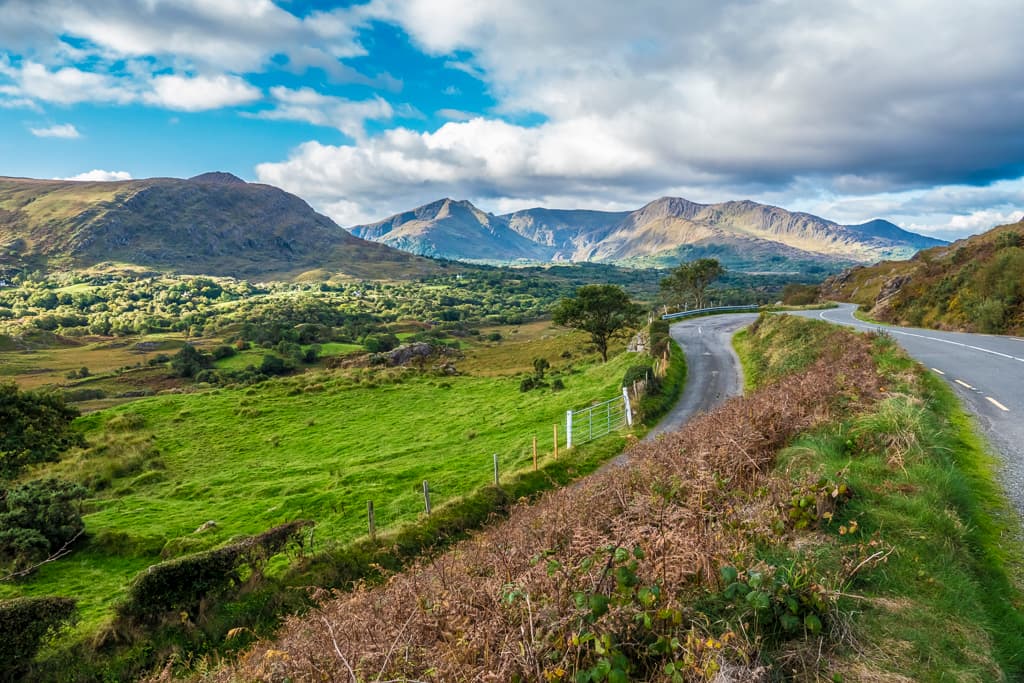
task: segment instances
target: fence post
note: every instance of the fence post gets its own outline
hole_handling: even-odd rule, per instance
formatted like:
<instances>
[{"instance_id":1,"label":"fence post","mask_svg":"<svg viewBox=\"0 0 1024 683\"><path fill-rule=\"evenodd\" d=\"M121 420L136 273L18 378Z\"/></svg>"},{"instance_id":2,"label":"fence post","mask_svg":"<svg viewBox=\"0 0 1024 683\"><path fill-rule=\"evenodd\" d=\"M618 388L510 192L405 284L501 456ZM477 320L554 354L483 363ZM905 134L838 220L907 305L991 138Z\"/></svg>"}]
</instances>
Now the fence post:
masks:
<instances>
[{"instance_id":1,"label":"fence post","mask_svg":"<svg viewBox=\"0 0 1024 683\"><path fill-rule=\"evenodd\" d=\"M371 540L375 539L376 531L374 506L373 501L367 501L367 508L369 532Z\"/></svg>"},{"instance_id":2,"label":"fence post","mask_svg":"<svg viewBox=\"0 0 1024 683\"><path fill-rule=\"evenodd\" d=\"M630 401L627 387L623 387L623 395L625 406L625 414L628 427L633 427L633 420L631 410L631 405Z\"/></svg>"},{"instance_id":3,"label":"fence post","mask_svg":"<svg viewBox=\"0 0 1024 683\"><path fill-rule=\"evenodd\" d=\"M566 414L566 435L567 441L566 450L570 450L572 446L573 422L573 414L572 410L568 410Z\"/></svg>"},{"instance_id":4,"label":"fence post","mask_svg":"<svg viewBox=\"0 0 1024 683\"><path fill-rule=\"evenodd\" d=\"M498 455L496 452L493 456L493 462L494 484L496 487L499 486L499 474Z\"/></svg>"},{"instance_id":5,"label":"fence post","mask_svg":"<svg viewBox=\"0 0 1024 683\"><path fill-rule=\"evenodd\" d=\"M425 502L425 506L426 514L429 515L431 514L431 510L430 491L428 481L424 479L423 484L423 493Z\"/></svg>"},{"instance_id":6,"label":"fence post","mask_svg":"<svg viewBox=\"0 0 1024 683\"><path fill-rule=\"evenodd\" d=\"M537 472L538 466L537 436L533 436L532 444L533 456L533 470Z\"/></svg>"},{"instance_id":7,"label":"fence post","mask_svg":"<svg viewBox=\"0 0 1024 683\"><path fill-rule=\"evenodd\" d=\"M558 427L557 423L553 425L553 456L556 460L558 457Z\"/></svg>"}]
</instances>

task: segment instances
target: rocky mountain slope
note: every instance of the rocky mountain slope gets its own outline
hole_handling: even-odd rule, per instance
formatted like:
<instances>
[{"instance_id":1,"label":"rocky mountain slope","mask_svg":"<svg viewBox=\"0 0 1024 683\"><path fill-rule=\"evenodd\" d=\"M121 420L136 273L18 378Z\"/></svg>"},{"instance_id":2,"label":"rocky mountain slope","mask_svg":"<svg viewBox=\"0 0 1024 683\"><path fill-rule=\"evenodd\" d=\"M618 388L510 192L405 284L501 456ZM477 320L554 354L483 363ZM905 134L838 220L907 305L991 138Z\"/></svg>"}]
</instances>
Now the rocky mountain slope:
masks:
<instances>
[{"instance_id":1,"label":"rocky mountain slope","mask_svg":"<svg viewBox=\"0 0 1024 683\"><path fill-rule=\"evenodd\" d=\"M250 184L228 173L208 173L189 179L158 178L115 182L86 182L0 178L0 266L7 268L32 267L87 267L110 261L179 272L250 277L294 277L311 270L325 277L335 273L357 277L402 277L429 273L438 267L433 262L353 236L294 195L268 185Z\"/></svg>"},{"instance_id":2,"label":"rocky mountain slope","mask_svg":"<svg viewBox=\"0 0 1024 683\"><path fill-rule=\"evenodd\" d=\"M372 240L419 255L463 260L492 261L513 261L523 259L534 261L549 260L553 252L551 248L521 235L510 228L507 220L481 211L468 202L442 199L410 211L395 215L377 223L351 228L352 234L368 240Z\"/></svg>"},{"instance_id":3,"label":"rocky mountain slope","mask_svg":"<svg viewBox=\"0 0 1024 683\"><path fill-rule=\"evenodd\" d=\"M882 219L848 227L811 215L746 201L706 205L666 196L629 213L535 208L499 216L480 211L470 203L442 200L389 218L376 224L352 227L352 233L415 253L465 260L513 261L517 260L598 261L662 267L700 256L716 256L732 269L759 270L803 269L812 266L873 262L885 258L907 258L921 248L939 245L944 242L912 233Z\"/></svg>"},{"instance_id":4,"label":"rocky mountain slope","mask_svg":"<svg viewBox=\"0 0 1024 683\"><path fill-rule=\"evenodd\" d=\"M895 323L955 330L995 333L1024 334L1024 220L944 246L923 250L907 261L886 261L874 265L854 268L827 280L822 286L821 298L859 303L875 319Z\"/></svg>"}]
</instances>

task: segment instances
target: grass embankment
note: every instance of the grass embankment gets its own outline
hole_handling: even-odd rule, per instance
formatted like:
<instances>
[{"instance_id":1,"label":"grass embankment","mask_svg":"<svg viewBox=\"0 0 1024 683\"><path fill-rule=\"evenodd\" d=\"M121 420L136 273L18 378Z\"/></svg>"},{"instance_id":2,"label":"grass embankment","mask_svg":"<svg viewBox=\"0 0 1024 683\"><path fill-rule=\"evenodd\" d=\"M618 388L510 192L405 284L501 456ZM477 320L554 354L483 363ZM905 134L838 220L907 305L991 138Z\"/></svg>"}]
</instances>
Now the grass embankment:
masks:
<instances>
[{"instance_id":1,"label":"grass embankment","mask_svg":"<svg viewBox=\"0 0 1024 683\"><path fill-rule=\"evenodd\" d=\"M1022 612L1020 528L1015 514L996 480L994 462L949 387L905 356L887 336L877 336L873 342L876 363L889 379L884 398L873 411L825 426L798 439L779 455L778 472L796 482L809 478L840 476L854 495L844 509L844 519L857 521L857 531L817 550L824 563L839 563L844 550L856 539L870 539L886 556L886 564L860 571L838 608L851 615L851 636L856 648L836 656L833 668L854 680L898 674L916 680L1016 680L1024 674L1024 616ZM834 332L827 326L780 316L763 324L755 334L742 333L735 339L749 385L756 388L811 362L814 350L826 345Z\"/></svg>"},{"instance_id":2,"label":"grass embankment","mask_svg":"<svg viewBox=\"0 0 1024 683\"><path fill-rule=\"evenodd\" d=\"M261 643L216 676L217 680L352 679L497 680L712 680L721 673L733 680L906 680L997 680L1019 673L1020 615L1013 607L1019 595L992 540L1004 531L987 509L1000 500L973 442L957 448L965 426L926 377L884 337L863 336L810 321L772 317L747 336L745 354L763 387L691 422L684 430L632 448L630 469L612 469L516 509L509 519L379 586L328 599L306 616L291 618L275 640Z\"/></svg>"},{"instance_id":3,"label":"grass embankment","mask_svg":"<svg viewBox=\"0 0 1024 683\"><path fill-rule=\"evenodd\" d=\"M311 373L246 388L154 397L80 419L92 446L45 471L85 483L96 493L87 503L88 544L63 561L45 565L27 582L0 587L1 595L66 595L78 598L81 618L76 637L85 638L107 619L134 574L157 561L198 551L297 517L316 520L315 542L301 562L288 568L281 557L269 567L272 581L237 606L204 610L198 651L208 651L233 627L267 628L281 610L294 609L301 601L277 595L287 585L343 586L397 568L424 551L442 546L508 508L512 502L590 472L625 446L623 432L566 452L562 426L565 410L618 394L625 369L637 358L623 353L604 365L592 354L580 354L581 338L541 323L499 344L478 345L464 362L468 370L486 366L489 376L439 376L398 369ZM565 389L520 391L520 360L541 356L552 359L546 380L561 379ZM105 671L117 676L136 669L150 655L135 651L110 667L101 660L75 668L85 677ZM678 395L686 366L677 347L673 368L663 384L666 394ZM42 671L53 672L88 654L84 639L70 655L58 653ZM374 500L378 535L374 542L366 538L366 500ZM429 480L434 515L423 516L422 481ZM494 453L500 455L501 489L491 486ZM532 472L532 436L538 436L539 471ZM559 423L560 455L552 455L552 427ZM196 634L172 641L196 651ZM509 360L504 376L498 372L502 346ZM169 653L168 640L144 648ZM214 528L194 533L207 519L217 522Z\"/></svg>"}]
</instances>

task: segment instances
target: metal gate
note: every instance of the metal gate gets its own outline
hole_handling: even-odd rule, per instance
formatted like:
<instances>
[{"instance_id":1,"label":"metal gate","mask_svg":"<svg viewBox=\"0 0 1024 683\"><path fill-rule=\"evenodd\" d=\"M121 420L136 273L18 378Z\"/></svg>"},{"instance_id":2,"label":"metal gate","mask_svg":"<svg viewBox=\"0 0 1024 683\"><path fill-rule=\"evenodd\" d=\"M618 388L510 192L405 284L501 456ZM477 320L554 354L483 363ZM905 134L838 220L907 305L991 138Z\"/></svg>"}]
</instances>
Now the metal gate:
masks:
<instances>
[{"instance_id":1,"label":"metal gate","mask_svg":"<svg viewBox=\"0 0 1024 683\"><path fill-rule=\"evenodd\" d=\"M566 420L567 448L571 448L575 444L582 444L600 437L627 426L632 426L632 413L627 390L623 388L623 393L615 398L580 409L567 411Z\"/></svg>"}]
</instances>

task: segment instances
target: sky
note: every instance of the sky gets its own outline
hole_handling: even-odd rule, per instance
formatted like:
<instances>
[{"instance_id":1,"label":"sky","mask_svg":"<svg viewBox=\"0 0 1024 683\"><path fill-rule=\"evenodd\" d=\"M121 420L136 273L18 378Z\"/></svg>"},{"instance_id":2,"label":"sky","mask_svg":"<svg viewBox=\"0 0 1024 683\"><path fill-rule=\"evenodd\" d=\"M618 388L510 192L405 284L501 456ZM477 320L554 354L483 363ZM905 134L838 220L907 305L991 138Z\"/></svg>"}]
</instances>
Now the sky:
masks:
<instances>
[{"instance_id":1,"label":"sky","mask_svg":"<svg viewBox=\"0 0 1024 683\"><path fill-rule=\"evenodd\" d=\"M1024 216L1024 3L1019 0L914 0L718 1L393 0L329 3L300 0L0 0L0 175L43 178L112 179L191 176L216 169L292 191L344 226L368 222L444 197L466 199L495 214L534 207L631 210L663 195L707 203L748 198L850 224L883 217L911 230L950 240Z\"/></svg>"}]
</instances>

